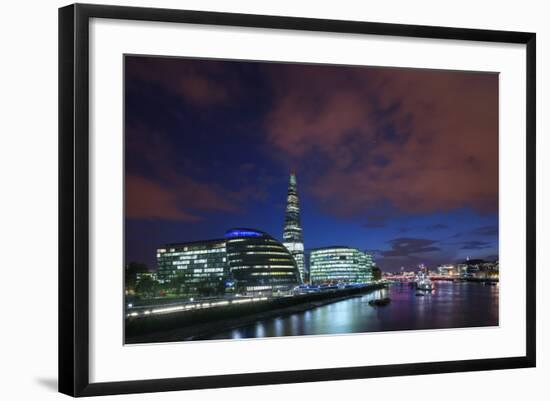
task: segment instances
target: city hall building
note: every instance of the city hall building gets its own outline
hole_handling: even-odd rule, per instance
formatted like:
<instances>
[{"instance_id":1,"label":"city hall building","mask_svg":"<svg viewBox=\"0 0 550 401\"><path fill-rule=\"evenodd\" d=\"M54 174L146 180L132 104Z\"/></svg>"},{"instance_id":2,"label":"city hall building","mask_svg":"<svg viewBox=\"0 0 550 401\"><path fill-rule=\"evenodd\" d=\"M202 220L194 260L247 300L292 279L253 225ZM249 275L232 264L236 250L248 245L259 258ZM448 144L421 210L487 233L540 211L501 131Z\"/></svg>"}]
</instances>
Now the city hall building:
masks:
<instances>
[{"instance_id":1,"label":"city hall building","mask_svg":"<svg viewBox=\"0 0 550 401\"><path fill-rule=\"evenodd\" d=\"M355 248L342 246L330 247L313 249L310 253L310 275L312 284L332 284L341 283L345 284L358 283L366 283L372 281L372 270L374 266L372 256Z\"/></svg>"},{"instance_id":2,"label":"city hall building","mask_svg":"<svg viewBox=\"0 0 550 401\"><path fill-rule=\"evenodd\" d=\"M300 275L296 262L291 254L283 244L261 231L250 229L234 229L227 231L223 239L168 245L157 250L158 280L165 283L176 282L185 294L203 296L219 296L230 290L243 295L269 295L289 291L300 282Z\"/></svg>"},{"instance_id":3,"label":"city hall building","mask_svg":"<svg viewBox=\"0 0 550 401\"><path fill-rule=\"evenodd\" d=\"M236 293L251 294L257 293L274 294L289 291L300 283L300 273L296 262L292 255L284 245L266 233L257 230L237 229L226 232L226 243L228 259L228 265L231 276L235 283Z\"/></svg>"}]
</instances>

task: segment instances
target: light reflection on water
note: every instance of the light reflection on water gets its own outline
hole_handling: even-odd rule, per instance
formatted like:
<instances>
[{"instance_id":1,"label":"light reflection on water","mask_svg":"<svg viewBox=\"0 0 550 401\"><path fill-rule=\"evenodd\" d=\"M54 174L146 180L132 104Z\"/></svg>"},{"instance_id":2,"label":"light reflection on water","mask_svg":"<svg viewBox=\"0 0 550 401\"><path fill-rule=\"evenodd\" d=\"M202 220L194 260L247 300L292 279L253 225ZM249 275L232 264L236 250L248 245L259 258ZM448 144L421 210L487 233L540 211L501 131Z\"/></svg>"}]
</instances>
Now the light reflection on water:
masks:
<instances>
[{"instance_id":1,"label":"light reflection on water","mask_svg":"<svg viewBox=\"0 0 550 401\"><path fill-rule=\"evenodd\" d=\"M499 286L489 286L478 283L456 282L436 282L434 291L423 296L416 296L416 291L407 285L394 285L387 289L378 290L363 296L351 298L292 315L264 320L251 325L220 333L207 339L228 339L330 334L404 330L494 326L498 325L498 310ZM370 299L390 297L392 301L388 306L374 307L367 304Z\"/></svg>"}]
</instances>

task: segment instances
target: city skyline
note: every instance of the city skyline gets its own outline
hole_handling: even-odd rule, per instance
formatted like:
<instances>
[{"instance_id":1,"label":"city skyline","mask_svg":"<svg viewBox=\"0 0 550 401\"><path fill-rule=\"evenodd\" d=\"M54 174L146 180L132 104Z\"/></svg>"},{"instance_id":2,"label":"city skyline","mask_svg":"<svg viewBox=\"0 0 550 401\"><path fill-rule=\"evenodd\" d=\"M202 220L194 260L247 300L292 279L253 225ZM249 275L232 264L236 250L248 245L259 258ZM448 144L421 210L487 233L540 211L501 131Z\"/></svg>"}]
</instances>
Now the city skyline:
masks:
<instances>
[{"instance_id":1,"label":"city skyline","mask_svg":"<svg viewBox=\"0 0 550 401\"><path fill-rule=\"evenodd\" d=\"M250 227L264 231L282 241L289 171L296 170L300 180L301 220L306 250L343 244L372 252L382 270L393 271L421 263L432 265L470 258L498 258L498 75L483 73L225 61L126 56L126 142L126 261L144 262L155 269L155 248L163 244L221 237L230 227ZM411 174L413 164L419 172Z\"/></svg>"}]
</instances>

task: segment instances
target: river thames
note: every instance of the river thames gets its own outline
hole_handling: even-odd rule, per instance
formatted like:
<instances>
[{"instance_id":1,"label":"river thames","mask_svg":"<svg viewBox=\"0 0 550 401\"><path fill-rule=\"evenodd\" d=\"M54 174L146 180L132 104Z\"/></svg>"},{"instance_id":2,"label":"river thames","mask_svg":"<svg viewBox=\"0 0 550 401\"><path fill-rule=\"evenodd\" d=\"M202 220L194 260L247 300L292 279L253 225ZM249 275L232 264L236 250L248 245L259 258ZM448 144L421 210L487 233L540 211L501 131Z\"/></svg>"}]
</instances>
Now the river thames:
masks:
<instances>
[{"instance_id":1,"label":"river thames","mask_svg":"<svg viewBox=\"0 0 550 401\"><path fill-rule=\"evenodd\" d=\"M366 295L354 297L283 317L262 320L250 325L218 333L218 334L200 339L230 339L333 334L388 331L498 326L499 285L485 285L481 283L437 281L433 291L423 296L417 296L417 291L406 284L402 285L396 284L384 289L375 291ZM369 300L385 297L391 298L391 304L384 306L369 306Z\"/></svg>"}]
</instances>

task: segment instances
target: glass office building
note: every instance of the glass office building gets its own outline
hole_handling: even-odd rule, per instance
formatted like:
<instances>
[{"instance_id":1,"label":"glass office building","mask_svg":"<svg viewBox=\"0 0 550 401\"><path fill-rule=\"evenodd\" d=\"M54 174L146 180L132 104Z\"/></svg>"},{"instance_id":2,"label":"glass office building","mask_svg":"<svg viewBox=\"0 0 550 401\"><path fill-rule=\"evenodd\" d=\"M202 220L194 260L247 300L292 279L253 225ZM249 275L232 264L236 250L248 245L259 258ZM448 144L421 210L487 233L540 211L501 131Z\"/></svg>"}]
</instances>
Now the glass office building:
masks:
<instances>
[{"instance_id":1,"label":"glass office building","mask_svg":"<svg viewBox=\"0 0 550 401\"><path fill-rule=\"evenodd\" d=\"M235 291L240 294L247 295L263 294L268 295L287 292L300 283L300 274L295 260L291 254L284 245L264 232L248 229L232 229L225 234L229 270L235 283Z\"/></svg>"},{"instance_id":2,"label":"glass office building","mask_svg":"<svg viewBox=\"0 0 550 401\"><path fill-rule=\"evenodd\" d=\"M367 283L372 281L372 269L374 266L372 256L355 248L338 246L314 249L310 252L310 271L311 283L319 285L326 284L335 284L340 283L344 284L359 283Z\"/></svg>"},{"instance_id":3,"label":"glass office building","mask_svg":"<svg viewBox=\"0 0 550 401\"><path fill-rule=\"evenodd\" d=\"M299 284L299 273L295 260L283 244L263 232L250 229L234 229L227 231L223 239L167 245L157 250L158 280L162 283L175 283L182 295L193 296L220 296L229 291L244 295L268 295L287 292Z\"/></svg>"},{"instance_id":4,"label":"glass office building","mask_svg":"<svg viewBox=\"0 0 550 401\"><path fill-rule=\"evenodd\" d=\"M175 284L182 295L193 296L218 296L224 294L229 273L227 262L226 247L225 239L176 244L170 244L157 250L157 274L159 282Z\"/></svg>"}]
</instances>

